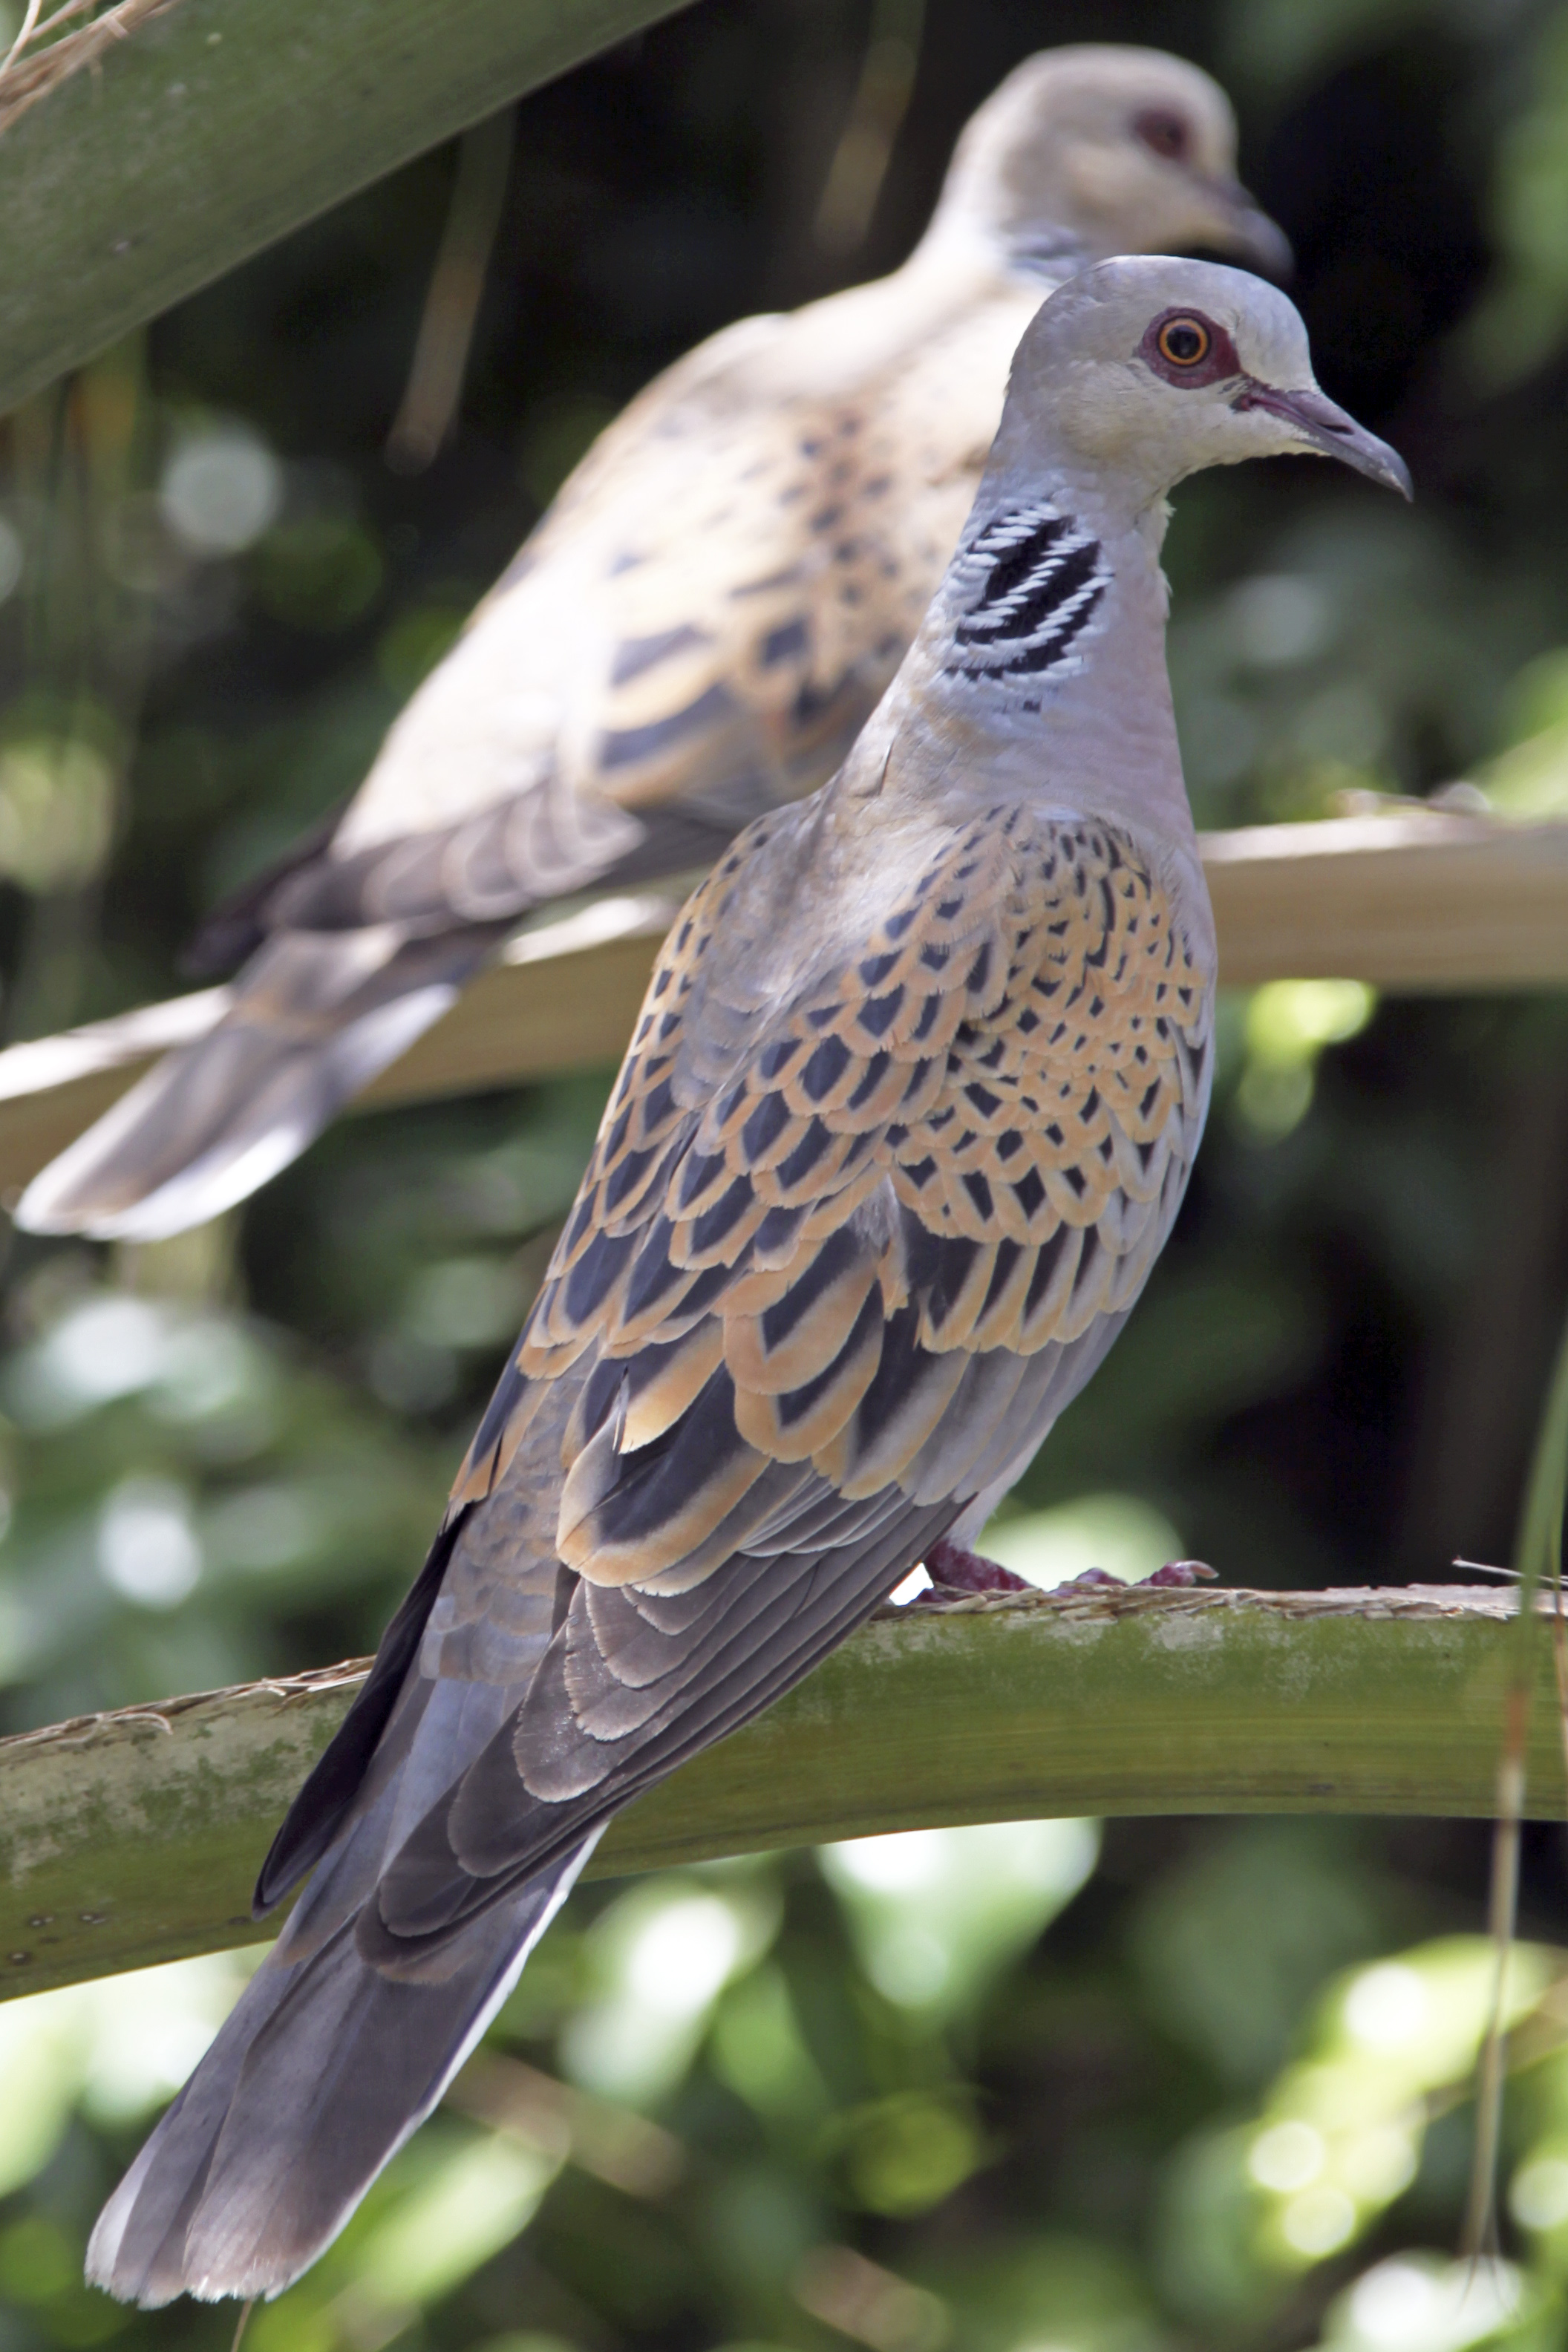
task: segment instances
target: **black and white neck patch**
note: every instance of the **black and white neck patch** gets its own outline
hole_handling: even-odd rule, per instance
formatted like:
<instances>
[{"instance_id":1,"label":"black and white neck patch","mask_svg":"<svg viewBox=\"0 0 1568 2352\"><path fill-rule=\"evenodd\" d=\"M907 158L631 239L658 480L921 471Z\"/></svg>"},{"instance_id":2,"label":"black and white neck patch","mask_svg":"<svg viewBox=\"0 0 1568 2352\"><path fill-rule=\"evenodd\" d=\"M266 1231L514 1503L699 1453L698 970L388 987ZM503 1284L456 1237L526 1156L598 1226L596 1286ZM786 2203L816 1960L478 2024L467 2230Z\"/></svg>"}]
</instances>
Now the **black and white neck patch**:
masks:
<instances>
[{"instance_id":1,"label":"black and white neck patch","mask_svg":"<svg viewBox=\"0 0 1568 2352\"><path fill-rule=\"evenodd\" d=\"M1099 542L1069 518L1040 505L1008 510L986 524L957 566L960 580L974 583L976 592L954 630L955 658L947 665L947 675L999 679L1032 677L1077 661L1070 651L1104 596L1111 576Z\"/></svg>"}]
</instances>

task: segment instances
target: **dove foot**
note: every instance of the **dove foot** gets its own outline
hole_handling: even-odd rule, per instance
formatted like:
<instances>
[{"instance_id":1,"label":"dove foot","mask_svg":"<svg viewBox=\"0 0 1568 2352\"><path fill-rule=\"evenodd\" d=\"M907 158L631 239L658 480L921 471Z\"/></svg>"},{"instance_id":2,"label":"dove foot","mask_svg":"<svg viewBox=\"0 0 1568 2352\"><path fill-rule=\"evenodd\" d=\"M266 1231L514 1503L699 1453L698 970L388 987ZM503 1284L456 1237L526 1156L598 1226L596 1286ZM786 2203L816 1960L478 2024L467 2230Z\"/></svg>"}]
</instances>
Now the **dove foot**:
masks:
<instances>
[{"instance_id":1,"label":"dove foot","mask_svg":"<svg viewBox=\"0 0 1568 2352\"><path fill-rule=\"evenodd\" d=\"M1217 1572L1205 1563L1195 1560L1183 1560L1166 1564L1138 1582L1138 1588L1191 1589L1202 1580L1215 1580ZM1058 1591L1100 1588L1129 1589L1124 1580L1099 1568L1091 1568L1054 1589Z\"/></svg>"},{"instance_id":2,"label":"dove foot","mask_svg":"<svg viewBox=\"0 0 1568 2352\"><path fill-rule=\"evenodd\" d=\"M975 1593L1024 1591L1032 1589L1027 1581L1001 1565L943 1538L929 1548L923 1563L935 1589ZM917 1599L928 1601L938 1595L934 1592L918 1595Z\"/></svg>"}]
</instances>

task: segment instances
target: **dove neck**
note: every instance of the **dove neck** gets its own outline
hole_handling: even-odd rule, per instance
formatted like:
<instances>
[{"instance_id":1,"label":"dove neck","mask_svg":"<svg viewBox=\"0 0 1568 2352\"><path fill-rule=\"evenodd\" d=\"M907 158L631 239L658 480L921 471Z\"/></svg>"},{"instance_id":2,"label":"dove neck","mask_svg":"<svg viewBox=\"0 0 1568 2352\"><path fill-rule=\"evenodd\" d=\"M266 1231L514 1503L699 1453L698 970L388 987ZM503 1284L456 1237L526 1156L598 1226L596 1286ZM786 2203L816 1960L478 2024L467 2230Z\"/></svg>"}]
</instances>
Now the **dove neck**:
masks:
<instances>
[{"instance_id":1,"label":"dove neck","mask_svg":"<svg viewBox=\"0 0 1568 2352\"><path fill-rule=\"evenodd\" d=\"M1000 216L993 207L944 200L904 268L905 275L953 274L972 283L977 270L998 271L1009 278L1037 283L1040 300L1095 257L1081 232L1066 222L1052 217L1048 207L1033 211L1014 223Z\"/></svg>"},{"instance_id":2,"label":"dove neck","mask_svg":"<svg viewBox=\"0 0 1568 2352\"><path fill-rule=\"evenodd\" d=\"M1167 587L1158 561L1167 511L1163 498L1139 510L1081 477L1043 476L1037 467L1026 474L987 474L957 552L895 685L868 731L861 756L887 764L887 784L961 802L994 797L998 785L1081 813L1119 815L1185 847L1194 841L1164 659ZM922 738L918 759L904 756Z\"/></svg>"}]
</instances>

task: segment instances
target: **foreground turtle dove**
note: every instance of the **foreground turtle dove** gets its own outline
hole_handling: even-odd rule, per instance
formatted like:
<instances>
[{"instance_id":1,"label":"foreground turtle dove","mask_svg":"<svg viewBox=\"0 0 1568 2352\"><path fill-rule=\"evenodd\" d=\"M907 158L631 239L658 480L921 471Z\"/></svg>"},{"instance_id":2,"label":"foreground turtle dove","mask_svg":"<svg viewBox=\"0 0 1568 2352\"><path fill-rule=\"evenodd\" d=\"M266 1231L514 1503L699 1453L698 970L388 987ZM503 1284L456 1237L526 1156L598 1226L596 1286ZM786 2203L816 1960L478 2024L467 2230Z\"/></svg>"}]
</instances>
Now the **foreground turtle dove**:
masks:
<instances>
[{"instance_id":1,"label":"foreground turtle dove","mask_svg":"<svg viewBox=\"0 0 1568 2352\"><path fill-rule=\"evenodd\" d=\"M1229 268L1149 258L1097 266L1048 299L1021 343L997 440L959 548L900 671L837 777L808 801L756 819L689 900L667 945L542 1291L457 1480L446 1522L348 1719L295 1803L260 1875L261 1910L314 1873L272 1953L100 2220L89 2275L127 2299L275 2294L314 2259L471 2049L615 1811L799 1680L940 1543L968 1543L1115 1339L1172 1224L1197 1149L1210 1084L1215 942L1180 764L1163 656L1165 492L1197 468L1292 450L1320 451L1406 490L1401 462L1315 389L1301 321L1282 294Z\"/></svg>"},{"instance_id":2,"label":"foreground turtle dove","mask_svg":"<svg viewBox=\"0 0 1568 2352\"><path fill-rule=\"evenodd\" d=\"M899 664L956 541L999 416L1008 359L1044 291L1089 257L1203 244L1279 266L1289 248L1235 180L1235 123L1224 94L1198 69L1155 51L1089 47L1047 52L1020 66L967 126L928 235L894 276L792 314L746 320L698 349L647 388L588 455L457 647L411 702L348 813L247 894L211 930L216 969L249 955L232 1008L214 1034L170 1057L32 1183L17 1214L29 1229L152 1239L209 1217L265 1182L444 1010L529 908L599 883L637 883L707 865L745 821L819 784L836 769Z\"/></svg>"}]
</instances>

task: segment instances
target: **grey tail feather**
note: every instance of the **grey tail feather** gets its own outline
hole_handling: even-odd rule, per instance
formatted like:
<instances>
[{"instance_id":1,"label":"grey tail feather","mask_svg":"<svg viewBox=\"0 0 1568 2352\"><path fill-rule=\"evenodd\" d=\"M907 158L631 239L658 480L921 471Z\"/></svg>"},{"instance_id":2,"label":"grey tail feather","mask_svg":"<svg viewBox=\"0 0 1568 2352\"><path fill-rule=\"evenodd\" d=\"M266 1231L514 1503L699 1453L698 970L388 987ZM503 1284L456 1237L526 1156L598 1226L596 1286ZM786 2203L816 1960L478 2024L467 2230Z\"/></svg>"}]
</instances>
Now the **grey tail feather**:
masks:
<instances>
[{"instance_id":1,"label":"grey tail feather","mask_svg":"<svg viewBox=\"0 0 1568 2352\"><path fill-rule=\"evenodd\" d=\"M441 1015L510 928L498 925L414 940L385 927L353 933L277 933L241 975L230 1007L208 1035L167 1055L122 1098L32 1181L15 1213L26 1230L134 1241L159 1240L210 1219L258 1189L300 1154L348 1101Z\"/></svg>"},{"instance_id":2,"label":"grey tail feather","mask_svg":"<svg viewBox=\"0 0 1568 2352\"><path fill-rule=\"evenodd\" d=\"M599 1831L524 1885L514 1899L484 1915L416 1973L395 1977L360 1957L353 1916L293 1962L287 1929L99 2218L88 2251L87 2279L122 2300L155 2309L184 2292L201 2299L273 2297L294 2282L337 2236L384 2166L427 2116L499 2008L597 1842Z\"/></svg>"}]
</instances>

